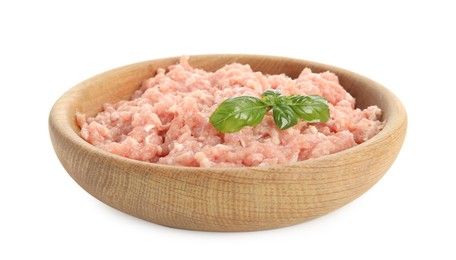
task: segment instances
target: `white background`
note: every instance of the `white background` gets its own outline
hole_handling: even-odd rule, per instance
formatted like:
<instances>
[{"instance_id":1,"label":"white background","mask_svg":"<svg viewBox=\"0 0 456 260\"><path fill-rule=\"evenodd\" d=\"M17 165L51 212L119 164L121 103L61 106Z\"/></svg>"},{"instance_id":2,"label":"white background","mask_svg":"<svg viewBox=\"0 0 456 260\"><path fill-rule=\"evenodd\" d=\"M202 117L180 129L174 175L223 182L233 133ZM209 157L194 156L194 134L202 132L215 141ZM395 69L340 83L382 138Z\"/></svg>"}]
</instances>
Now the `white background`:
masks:
<instances>
[{"instance_id":1,"label":"white background","mask_svg":"<svg viewBox=\"0 0 456 260\"><path fill-rule=\"evenodd\" d=\"M454 101L456 70L456 9L449 4L453 1L402 1L372 3L367 1L257 1L225 1L205 3L201 1L140 1L116 1L0 1L0 153L0 259L306 259L456 259L456 217L455 122L455 111L450 104ZM244 233L218 233L187 231L163 227L134 218L106 206L88 194L75 183L63 169L54 153L48 136L47 119L51 106L60 95L79 82L101 72L120 66L144 60L173 56L210 53L243 53L277 55L317 61L349 69L376 80L390 89L403 101L409 116L409 127L406 140L399 156L393 166L379 183L361 197L345 207L318 219L291 227L268 231Z\"/></svg>"}]
</instances>

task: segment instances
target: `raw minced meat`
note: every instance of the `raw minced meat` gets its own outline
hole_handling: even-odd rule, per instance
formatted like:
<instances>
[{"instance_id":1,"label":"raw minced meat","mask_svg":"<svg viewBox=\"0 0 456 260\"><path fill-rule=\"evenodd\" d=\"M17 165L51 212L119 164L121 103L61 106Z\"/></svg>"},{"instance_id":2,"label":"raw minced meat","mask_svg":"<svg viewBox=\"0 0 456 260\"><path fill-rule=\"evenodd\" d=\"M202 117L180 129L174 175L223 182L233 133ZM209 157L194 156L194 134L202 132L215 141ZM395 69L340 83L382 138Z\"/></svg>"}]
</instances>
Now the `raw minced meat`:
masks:
<instances>
[{"instance_id":1,"label":"raw minced meat","mask_svg":"<svg viewBox=\"0 0 456 260\"><path fill-rule=\"evenodd\" d=\"M362 110L355 107L355 99L339 84L338 77L330 72L314 73L306 67L295 80L285 75L268 75L252 71L250 66L237 63L229 64L214 72L209 72L191 67L188 62L188 57L183 56L178 64L170 66L167 70L158 68L156 76L144 81L129 101L125 100L112 104L105 104L102 111L94 117L87 117L81 113L76 114L77 121L81 129L80 135L88 142L107 151L129 158L154 163L184 166L205 167L263 166L289 163L314 158L344 150L366 141L379 132L383 125L379 119L382 111L374 105ZM287 130L279 130L274 122L271 111L266 115L261 123L254 127L246 127L236 133L220 133L209 123L209 118L221 102L228 98L245 95L259 97L267 89L280 89L283 95L320 95L328 100L331 117L327 123L306 123L302 121Z\"/></svg>"}]
</instances>

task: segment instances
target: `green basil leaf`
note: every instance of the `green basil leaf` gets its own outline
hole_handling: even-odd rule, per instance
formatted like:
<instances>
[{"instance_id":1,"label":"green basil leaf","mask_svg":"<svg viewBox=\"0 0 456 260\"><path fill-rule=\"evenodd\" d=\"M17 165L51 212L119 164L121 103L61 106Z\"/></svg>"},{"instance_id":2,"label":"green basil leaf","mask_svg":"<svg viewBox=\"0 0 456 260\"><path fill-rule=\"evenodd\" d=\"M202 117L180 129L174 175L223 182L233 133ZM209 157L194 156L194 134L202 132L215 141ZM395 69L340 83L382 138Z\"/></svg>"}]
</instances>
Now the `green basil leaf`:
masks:
<instances>
[{"instance_id":1,"label":"green basil leaf","mask_svg":"<svg viewBox=\"0 0 456 260\"><path fill-rule=\"evenodd\" d=\"M262 93L262 101L271 107L272 107L276 106L276 102L277 100L281 95L281 91L279 90L275 90L269 89Z\"/></svg>"},{"instance_id":2,"label":"green basil leaf","mask_svg":"<svg viewBox=\"0 0 456 260\"><path fill-rule=\"evenodd\" d=\"M266 90L266 91L262 93L262 97L277 97L281 95L281 90L277 90L270 89Z\"/></svg>"},{"instance_id":3,"label":"green basil leaf","mask_svg":"<svg viewBox=\"0 0 456 260\"><path fill-rule=\"evenodd\" d=\"M298 117L293 109L289 105L285 103L281 103L273 107L273 117L276 124L279 128L279 129L284 130L288 128L297 124L298 118Z\"/></svg>"},{"instance_id":4,"label":"green basil leaf","mask_svg":"<svg viewBox=\"0 0 456 260\"><path fill-rule=\"evenodd\" d=\"M259 124L269 110L273 108L273 117L276 124L281 130L286 129L297 124L299 119L311 122L325 122L329 120L329 109L327 100L320 96L315 95L307 96L302 95L282 96L280 90L267 90L262 95L261 99L249 96L242 96L228 99L221 103L215 112L211 115L210 120L211 124L219 131L225 133L237 132L246 126L254 126Z\"/></svg>"},{"instance_id":5,"label":"green basil leaf","mask_svg":"<svg viewBox=\"0 0 456 260\"><path fill-rule=\"evenodd\" d=\"M329 120L330 116L328 104L326 99L320 96L316 95L303 96L301 95L293 95L288 97L288 104L299 118L309 122L325 122Z\"/></svg>"},{"instance_id":6,"label":"green basil leaf","mask_svg":"<svg viewBox=\"0 0 456 260\"><path fill-rule=\"evenodd\" d=\"M245 126L254 126L260 123L268 110L268 106L263 101L258 98L250 96L240 96L238 97L230 98L222 102L210 117L211 124L219 131L225 133L231 133L239 131Z\"/></svg>"}]
</instances>

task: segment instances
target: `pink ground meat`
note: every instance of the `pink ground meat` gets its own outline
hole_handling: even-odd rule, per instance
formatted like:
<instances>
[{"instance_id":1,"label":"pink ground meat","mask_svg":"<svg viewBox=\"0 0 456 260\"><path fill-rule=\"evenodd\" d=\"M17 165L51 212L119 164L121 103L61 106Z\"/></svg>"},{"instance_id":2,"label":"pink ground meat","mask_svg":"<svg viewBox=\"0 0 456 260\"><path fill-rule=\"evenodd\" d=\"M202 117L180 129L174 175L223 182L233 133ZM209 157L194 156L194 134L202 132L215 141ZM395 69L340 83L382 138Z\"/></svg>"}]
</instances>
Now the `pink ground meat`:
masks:
<instances>
[{"instance_id":1,"label":"pink ground meat","mask_svg":"<svg viewBox=\"0 0 456 260\"><path fill-rule=\"evenodd\" d=\"M330 72L314 73L308 68L304 69L296 80L284 75L265 75L260 72L253 72L249 65L235 63L227 65L215 72L208 72L190 67L187 57L182 57L179 64L169 66L168 71L159 68L155 77L145 80L130 101L121 101L114 104L104 104L103 111L94 117L87 117L81 113L76 114L77 121L81 129L80 135L88 142L107 151L129 158L155 163L172 165L200 167L266 166L300 161L330 154L350 148L367 140L378 133L383 126L380 120L381 110L374 105L362 110L355 107L355 100L339 83L337 76ZM280 89L283 95L299 94L304 95L319 94L328 100L331 117L327 123L306 123L301 121L296 125L286 130L279 130L274 122L271 111L266 115L261 123L254 127L245 127L240 132L224 134L217 132L208 119L221 102L228 98L247 95L258 97L267 89Z\"/></svg>"}]
</instances>

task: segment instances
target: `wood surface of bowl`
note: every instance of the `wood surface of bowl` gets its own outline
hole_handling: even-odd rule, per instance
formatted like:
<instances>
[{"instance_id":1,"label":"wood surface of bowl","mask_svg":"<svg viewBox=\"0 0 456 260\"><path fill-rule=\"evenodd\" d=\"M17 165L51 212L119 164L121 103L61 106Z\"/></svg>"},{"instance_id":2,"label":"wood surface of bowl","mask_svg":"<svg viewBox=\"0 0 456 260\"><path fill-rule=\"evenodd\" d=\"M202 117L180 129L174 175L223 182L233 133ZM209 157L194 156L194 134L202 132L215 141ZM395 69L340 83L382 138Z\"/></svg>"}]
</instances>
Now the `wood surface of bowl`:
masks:
<instances>
[{"instance_id":1,"label":"wood surface of bowl","mask_svg":"<svg viewBox=\"0 0 456 260\"><path fill-rule=\"evenodd\" d=\"M210 169L189 167L169 166L137 161L111 154L88 143L79 136L80 129L75 121L75 112L81 112L92 116L101 111L103 104L129 98L145 79L153 76L158 68L165 68L178 62L179 57L152 60L122 67L100 74L81 83L69 90L54 104L49 117L49 130L53 146L60 161L66 170L79 185L96 198L119 210L148 221L171 227L194 230L217 231L248 231L269 229L293 225L318 217L343 206L355 199L372 187L387 171L399 153L406 133L407 117L401 102L388 90L379 84L367 78L340 68L313 62L281 57L250 55L201 55L190 57L189 63L194 67L214 71L229 63L236 62L250 64L253 70L269 74L284 73L293 78L297 77L303 68L308 67L315 72L331 71L338 75L341 85L357 99L357 106L363 108L375 104L383 110L382 120L386 123L383 130L371 139L362 144L344 151L314 159L291 164L267 167L223 168Z\"/></svg>"}]
</instances>

